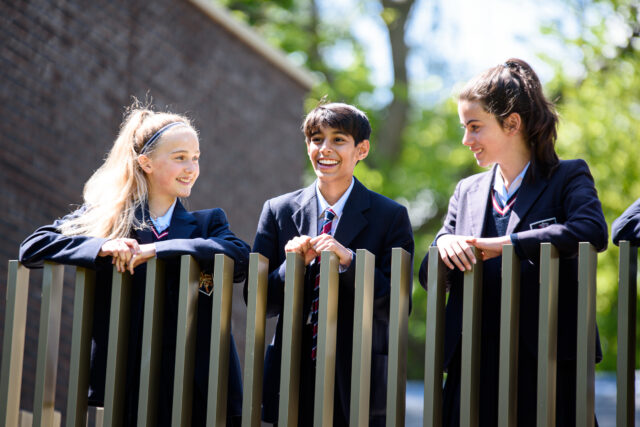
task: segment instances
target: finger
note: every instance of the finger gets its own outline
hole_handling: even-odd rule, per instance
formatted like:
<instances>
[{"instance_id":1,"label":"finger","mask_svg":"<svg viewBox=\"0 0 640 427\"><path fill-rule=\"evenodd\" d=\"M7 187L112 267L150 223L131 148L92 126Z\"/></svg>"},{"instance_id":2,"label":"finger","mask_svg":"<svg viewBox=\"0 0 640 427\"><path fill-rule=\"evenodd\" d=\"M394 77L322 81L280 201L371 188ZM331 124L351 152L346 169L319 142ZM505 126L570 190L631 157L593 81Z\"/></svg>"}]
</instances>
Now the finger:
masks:
<instances>
[{"instance_id":1,"label":"finger","mask_svg":"<svg viewBox=\"0 0 640 427\"><path fill-rule=\"evenodd\" d=\"M455 267L451 262L449 258L445 249L443 248L439 248L439 251L440 257L445 265L450 269L452 270L456 268Z\"/></svg>"},{"instance_id":2,"label":"finger","mask_svg":"<svg viewBox=\"0 0 640 427\"><path fill-rule=\"evenodd\" d=\"M135 254L131 259L128 264L129 271L132 276L134 274L134 270L136 266L137 257Z\"/></svg>"},{"instance_id":3,"label":"finger","mask_svg":"<svg viewBox=\"0 0 640 427\"><path fill-rule=\"evenodd\" d=\"M445 249L450 260L454 263L456 267L462 271L465 271L465 267L464 265L458 257L452 247L449 247L445 248Z\"/></svg>"},{"instance_id":4,"label":"finger","mask_svg":"<svg viewBox=\"0 0 640 427\"><path fill-rule=\"evenodd\" d=\"M470 270L472 267L471 263L467 255L468 255L460 242L456 242L456 243L453 248L454 252L459 260L460 260L467 270ZM464 245L468 248L466 244Z\"/></svg>"}]
</instances>

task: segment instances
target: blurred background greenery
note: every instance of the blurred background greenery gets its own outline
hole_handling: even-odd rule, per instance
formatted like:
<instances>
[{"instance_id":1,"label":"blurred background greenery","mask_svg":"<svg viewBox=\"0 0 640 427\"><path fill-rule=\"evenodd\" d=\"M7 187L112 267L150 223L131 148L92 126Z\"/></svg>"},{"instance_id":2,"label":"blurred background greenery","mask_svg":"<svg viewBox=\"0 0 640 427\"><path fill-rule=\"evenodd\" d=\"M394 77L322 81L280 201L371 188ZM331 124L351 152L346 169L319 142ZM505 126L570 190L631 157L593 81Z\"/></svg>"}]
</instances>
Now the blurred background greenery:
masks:
<instances>
[{"instance_id":1,"label":"blurred background greenery","mask_svg":"<svg viewBox=\"0 0 640 427\"><path fill-rule=\"evenodd\" d=\"M307 100L306 110L313 108L322 96L357 105L368 113L373 126L372 155L356 168L356 176L370 188L403 203L409 210L416 240L415 273L445 215L449 198L459 178L479 171L472 156L460 142L462 136L454 96L456 86L495 63L483 65L460 61L461 57L487 57L496 47L482 39L451 48L439 42L447 32L459 32L474 12L461 9L467 20L457 23L443 20L442 5L435 1L364 0L344 2L338 10L330 0L219 0L239 19L249 24L270 43L288 52L291 59L314 73L319 81ZM557 150L561 158L584 158L591 167L607 221L611 223L640 193L640 3L636 0L564 0L559 2L523 1L519 7L551 8L536 25L529 48L533 57L524 57L541 74L547 96L555 101L561 118ZM599 255L597 317L605 357L598 370L615 370L617 307L617 248L610 243L610 249ZM423 375L426 293L415 279L413 291L413 311L410 318L410 332L408 374L410 379L421 379ZM508 10L493 10L487 16L507 21L518 29L532 23L521 16L510 15ZM385 59L389 71L385 81L372 57ZM501 62L520 53L504 49L499 52ZM492 32L500 40L522 37L518 34L500 33ZM380 36L367 27L355 23L374 22ZM488 32L496 20L484 22ZM459 64L476 65L476 69L465 69ZM415 57L426 59L420 64L416 65ZM500 2L493 2L496 9L502 8Z\"/></svg>"}]
</instances>

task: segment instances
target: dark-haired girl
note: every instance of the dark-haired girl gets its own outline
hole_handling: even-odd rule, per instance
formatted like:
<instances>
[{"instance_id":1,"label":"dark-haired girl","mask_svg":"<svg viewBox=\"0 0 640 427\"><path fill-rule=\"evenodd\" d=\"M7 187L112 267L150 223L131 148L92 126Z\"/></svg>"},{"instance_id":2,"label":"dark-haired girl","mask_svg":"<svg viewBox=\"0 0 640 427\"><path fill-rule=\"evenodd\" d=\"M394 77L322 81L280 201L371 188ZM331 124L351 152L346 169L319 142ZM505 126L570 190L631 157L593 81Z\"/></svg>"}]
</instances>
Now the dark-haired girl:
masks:
<instances>
[{"instance_id":1,"label":"dark-haired girl","mask_svg":"<svg viewBox=\"0 0 640 427\"><path fill-rule=\"evenodd\" d=\"M527 426L536 424L536 394L540 243L550 242L557 248L561 258L559 272L558 347L556 419L559 426L575 426L576 325L577 311L577 255L579 242L588 241L600 252L607 247L607 227L589 168L583 160L559 160L554 148L556 137L557 116L551 103L545 99L539 79L528 63L517 58L489 69L469 82L459 95L458 112L464 132L462 143L471 150L479 166L492 169L460 180L450 200L447 216L433 243L438 248L441 259L450 270L446 281L450 293L446 309L445 364L448 374L443 395L443 419L446 426L459 426L461 337L462 323L463 271L470 269L476 261L472 248L479 248L484 262L481 337L479 426L497 426L498 406L499 321L501 286L501 257L503 244L512 244L521 262L518 387L518 426ZM427 286L428 253L422 263L419 275L421 285ZM603 358L597 338L596 360Z\"/></svg>"}]
</instances>

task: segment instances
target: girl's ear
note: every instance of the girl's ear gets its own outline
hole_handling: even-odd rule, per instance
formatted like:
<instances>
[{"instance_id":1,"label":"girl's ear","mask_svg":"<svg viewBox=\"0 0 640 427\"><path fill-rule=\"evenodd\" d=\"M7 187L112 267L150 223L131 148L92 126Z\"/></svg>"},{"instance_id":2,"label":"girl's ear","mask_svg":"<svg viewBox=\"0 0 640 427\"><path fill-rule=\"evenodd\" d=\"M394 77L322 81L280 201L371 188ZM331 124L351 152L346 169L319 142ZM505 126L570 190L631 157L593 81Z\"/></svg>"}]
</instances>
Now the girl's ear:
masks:
<instances>
[{"instance_id":1,"label":"girl's ear","mask_svg":"<svg viewBox=\"0 0 640 427\"><path fill-rule=\"evenodd\" d=\"M519 131L520 131L522 126L522 122L521 118L519 114L514 112L509 115L503 122L503 127L506 132L511 135L515 135Z\"/></svg>"},{"instance_id":2,"label":"girl's ear","mask_svg":"<svg viewBox=\"0 0 640 427\"><path fill-rule=\"evenodd\" d=\"M148 174L152 172L151 159L147 156L143 154L137 157L137 161L139 165L144 172Z\"/></svg>"}]
</instances>

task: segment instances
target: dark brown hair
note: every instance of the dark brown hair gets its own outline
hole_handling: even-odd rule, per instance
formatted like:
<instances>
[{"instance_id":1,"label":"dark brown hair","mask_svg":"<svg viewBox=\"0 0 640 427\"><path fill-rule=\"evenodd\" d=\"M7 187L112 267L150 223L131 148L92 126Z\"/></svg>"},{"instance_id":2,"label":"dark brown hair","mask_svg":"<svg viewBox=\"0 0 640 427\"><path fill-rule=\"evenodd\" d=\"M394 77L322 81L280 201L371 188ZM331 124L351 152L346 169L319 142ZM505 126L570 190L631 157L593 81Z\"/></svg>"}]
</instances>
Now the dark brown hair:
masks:
<instances>
[{"instance_id":1,"label":"dark brown hair","mask_svg":"<svg viewBox=\"0 0 640 427\"><path fill-rule=\"evenodd\" d=\"M545 98L539 78L529 64L521 59L511 58L504 63L489 69L466 84L459 96L459 100L474 101L480 102L485 111L495 116L499 124L503 126L506 118L513 113L519 113L523 126L523 135L531 150L531 163L534 170L538 170L543 176L549 176L559 161L555 148L558 118L553 104Z\"/></svg>"},{"instance_id":2,"label":"dark brown hair","mask_svg":"<svg viewBox=\"0 0 640 427\"><path fill-rule=\"evenodd\" d=\"M355 145L370 138L371 130L371 126L365 113L353 106L342 103L329 103L327 104L319 105L307 114L302 126L302 130L308 140L323 126L338 129L352 136L355 141Z\"/></svg>"}]
</instances>

